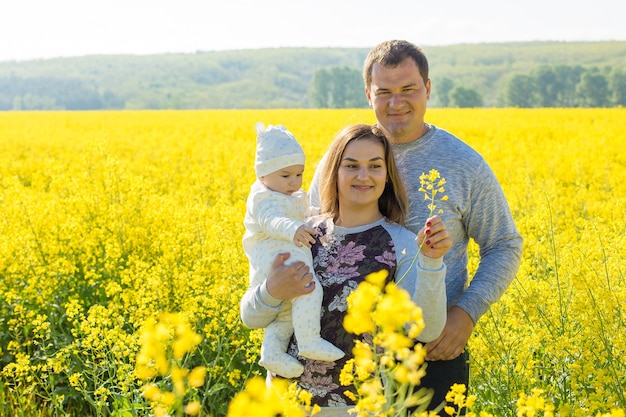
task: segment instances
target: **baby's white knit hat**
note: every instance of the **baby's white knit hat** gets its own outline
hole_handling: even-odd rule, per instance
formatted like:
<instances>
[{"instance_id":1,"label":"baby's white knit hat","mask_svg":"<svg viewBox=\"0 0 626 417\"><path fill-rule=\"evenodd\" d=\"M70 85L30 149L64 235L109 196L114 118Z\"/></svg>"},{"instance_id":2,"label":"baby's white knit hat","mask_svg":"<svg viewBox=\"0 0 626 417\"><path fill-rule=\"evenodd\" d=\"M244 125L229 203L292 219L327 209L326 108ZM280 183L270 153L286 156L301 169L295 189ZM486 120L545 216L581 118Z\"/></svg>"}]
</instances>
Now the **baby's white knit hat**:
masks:
<instances>
[{"instance_id":1,"label":"baby's white knit hat","mask_svg":"<svg viewBox=\"0 0 626 417\"><path fill-rule=\"evenodd\" d=\"M291 132L281 125L271 126L270 124L266 129L263 122L259 122L254 126L257 133L256 146L255 171L258 178L292 165L304 165L305 161L305 156L303 150Z\"/></svg>"}]
</instances>

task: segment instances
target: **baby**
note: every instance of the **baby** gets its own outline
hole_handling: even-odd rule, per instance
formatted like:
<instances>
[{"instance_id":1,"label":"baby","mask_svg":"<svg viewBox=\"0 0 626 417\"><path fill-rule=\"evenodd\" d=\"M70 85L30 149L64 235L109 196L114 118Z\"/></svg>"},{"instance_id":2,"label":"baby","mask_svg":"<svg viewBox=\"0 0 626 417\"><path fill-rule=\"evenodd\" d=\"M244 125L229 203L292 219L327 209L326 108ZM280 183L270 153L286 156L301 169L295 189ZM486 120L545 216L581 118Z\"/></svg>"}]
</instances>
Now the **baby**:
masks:
<instances>
[{"instance_id":1,"label":"baby","mask_svg":"<svg viewBox=\"0 0 626 417\"><path fill-rule=\"evenodd\" d=\"M257 286L268 277L274 259L278 253L291 252L289 262L302 261L313 271L310 244L314 242L315 230L305 224L305 218L312 214L307 194L301 189L305 158L303 150L293 135L283 126L268 126L267 130L260 121L255 127L257 138L255 168L257 179L252 186L247 201L247 209L244 221L246 230L243 240L243 247L249 261L251 286ZM323 289L315 276L314 292L284 302L275 321L269 324L265 331L259 364L272 373L288 378L295 378L303 373L303 365L286 351L291 336L295 334L300 356L311 359L332 362L344 356L344 352L320 337L320 320Z\"/></svg>"}]
</instances>

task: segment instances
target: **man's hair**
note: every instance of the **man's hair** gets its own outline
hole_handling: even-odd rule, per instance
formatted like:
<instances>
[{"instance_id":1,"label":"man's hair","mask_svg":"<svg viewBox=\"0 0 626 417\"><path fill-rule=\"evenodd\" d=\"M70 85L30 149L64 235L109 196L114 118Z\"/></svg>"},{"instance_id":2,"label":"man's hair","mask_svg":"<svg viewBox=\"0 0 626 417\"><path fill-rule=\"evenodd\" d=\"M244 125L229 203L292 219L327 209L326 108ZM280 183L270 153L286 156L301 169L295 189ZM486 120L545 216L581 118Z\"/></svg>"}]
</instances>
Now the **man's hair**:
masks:
<instances>
[{"instance_id":1,"label":"man's hair","mask_svg":"<svg viewBox=\"0 0 626 417\"><path fill-rule=\"evenodd\" d=\"M429 71L428 61L421 48L407 41L401 40L391 40L380 43L371 50L365 59L363 71L363 80L367 89L371 88L372 76L372 68L376 62L384 67L393 68L397 66L407 58L411 58L416 64L425 84L428 81Z\"/></svg>"}]
</instances>

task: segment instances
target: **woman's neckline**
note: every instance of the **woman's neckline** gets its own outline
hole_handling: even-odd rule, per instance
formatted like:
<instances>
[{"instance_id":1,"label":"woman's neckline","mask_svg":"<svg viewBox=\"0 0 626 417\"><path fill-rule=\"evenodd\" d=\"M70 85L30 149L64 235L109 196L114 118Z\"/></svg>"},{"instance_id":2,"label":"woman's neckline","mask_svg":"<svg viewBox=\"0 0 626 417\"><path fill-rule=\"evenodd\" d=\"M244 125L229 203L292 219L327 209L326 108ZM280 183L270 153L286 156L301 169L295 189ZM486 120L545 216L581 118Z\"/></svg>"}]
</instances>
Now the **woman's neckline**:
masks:
<instances>
[{"instance_id":1,"label":"woman's neckline","mask_svg":"<svg viewBox=\"0 0 626 417\"><path fill-rule=\"evenodd\" d=\"M355 221L341 222L333 221L334 225L340 227L348 229L366 226L376 223L382 220L384 217L381 213L380 215L376 217L372 217L371 220L367 221L368 220L362 221Z\"/></svg>"}]
</instances>

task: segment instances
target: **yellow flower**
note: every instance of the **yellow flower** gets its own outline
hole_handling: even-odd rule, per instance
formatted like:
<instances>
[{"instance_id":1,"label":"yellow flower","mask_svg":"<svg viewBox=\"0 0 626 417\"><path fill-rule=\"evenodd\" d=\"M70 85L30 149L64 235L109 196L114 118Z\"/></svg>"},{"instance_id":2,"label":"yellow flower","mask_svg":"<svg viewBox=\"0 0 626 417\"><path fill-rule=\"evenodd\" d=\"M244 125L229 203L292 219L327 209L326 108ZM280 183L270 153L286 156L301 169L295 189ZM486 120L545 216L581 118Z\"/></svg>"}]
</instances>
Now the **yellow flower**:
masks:
<instances>
[{"instance_id":1,"label":"yellow flower","mask_svg":"<svg viewBox=\"0 0 626 417\"><path fill-rule=\"evenodd\" d=\"M349 386L353 384L354 380L354 359L350 358L345 363L340 374L340 384L343 386Z\"/></svg>"},{"instance_id":2,"label":"yellow flower","mask_svg":"<svg viewBox=\"0 0 626 417\"><path fill-rule=\"evenodd\" d=\"M201 406L199 402L197 401L191 401L193 402L189 402L185 407L184 410L187 415L195 416L196 415L200 412Z\"/></svg>"},{"instance_id":3,"label":"yellow flower","mask_svg":"<svg viewBox=\"0 0 626 417\"><path fill-rule=\"evenodd\" d=\"M159 401L162 395L161 391L156 384L152 383L144 385L141 389L141 391L144 397L150 401Z\"/></svg>"},{"instance_id":4,"label":"yellow flower","mask_svg":"<svg viewBox=\"0 0 626 417\"><path fill-rule=\"evenodd\" d=\"M170 375L174 390L177 396L182 396L186 393L185 378L189 372L187 368L182 368L175 364L172 367L170 371Z\"/></svg>"},{"instance_id":5,"label":"yellow flower","mask_svg":"<svg viewBox=\"0 0 626 417\"><path fill-rule=\"evenodd\" d=\"M428 174L422 173L419 178L421 187L420 185L419 191L424 193L424 199L431 202L427 205L430 211L429 217L433 215L437 207L435 202L438 200L443 201L447 200L449 196L443 196L437 199L437 195L445 192L445 188L442 186L446 184L445 178L441 178L439 171L435 169L431 169ZM438 212L443 212L443 209Z\"/></svg>"},{"instance_id":6,"label":"yellow flower","mask_svg":"<svg viewBox=\"0 0 626 417\"><path fill-rule=\"evenodd\" d=\"M206 372L206 368L202 366L197 366L188 374L187 380L189 385L196 388L200 387L204 385Z\"/></svg>"},{"instance_id":7,"label":"yellow flower","mask_svg":"<svg viewBox=\"0 0 626 417\"><path fill-rule=\"evenodd\" d=\"M380 296L380 287L368 282L363 282L353 291L347 297L348 310L344 318L344 328L349 332L355 334L372 333L375 329L375 324L372 318L371 314L373 307Z\"/></svg>"},{"instance_id":8,"label":"yellow flower","mask_svg":"<svg viewBox=\"0 0 626 417\"><path fill-rule=\"evenodd\" d=\"M169 417L168 411L168 407L159 405L158 405L153 408L154 415L156 417Z\"/></svg>"},{"instance_id":9,"label":"yellow flower","mask_svg":"<svg viewBox=\"0 0 626 417\"><path fill-rule=\"evenodd\" d=\"M423 327L421 309L413 303L407 291L399 287L394 283L389 283L385 288L385 293L380 298L372 315L377 326L381 327L382 331L387 332L391 332L399 330L408 324L417 323Z\"/></svg>"},{"instance_id":10,"label":"yellow flower","mask_svg":"<svg viewBox=\"0 0 626 417\"><path fill-rule=\"evenodd\" d=\"M289 385L287 381L274 379L271 386L267 387L264 379L259 377L254 377L246 381L244 390L236 395L229 404L227 417L246 417L250 415L251 410L254 410L254 415L261 417L274 417L277 415L283 415L287 417L305 417L304 412L305 408L311 410L311 416L319 411L319 407L308 407L308 404L301 404L300 400L308 401L309 397L303 394L297 389L295 384Z\"/></svg>"},{"instance_id":11,"label":"yellow flower","mask_svg":"<svg viewBox=\"0 0 626 417\"><path fill-rule=\"evenodd\" d=\"M163 392L161 397L159 400L162 404L168 408L172 407L175 403L177 398L175 394L171 392Z\"/></svg>"},{"instance_id":12,"label":"yellow flower","mask_svg":"<svg viewBox=\"0 0 626 417\"><path fill-rule=\"evenodd\" d=\"M379 270L381 271L371 273L366 276L365 279L366 282L370 283L379 288L383 288L385 282L388 276L388 271L386 270Z\"/></svg>"},{"instance_id":13,"label":"yellow flower","mask_svg":"<svg viewBox=\"0 0 626 417\"><path fill-rule=\"evenodd\" d=\"M374 360L374 357L371 346L369 344L356 340L353 348L354 362L356 369L357 375L359 380L365 380L369 378L371 374L376 370L376 364Z\"/></svg>"},{"instance_id":14,"label":"yellow flower","mask_svg":"<svg viewBox=\"0 0 626 417\"><path fill-rule=\"evenodd\" d=\"M356 397L354 393L350 391L347 390L343 392L344 395L353 401L356 401Z\"/></svg>"},{"instance_id":15,"label":"yellow flower","mask_svg":"<svg viewBox=\"0 0 626 417\"><path fill-rule=\"evenodd\" d=\"M182 359L185 354L192 351L202 340L202 337L198 334L194 332L188 324L177 326L177 337L172 344L174 358L179 360Z\"/></svg>"}]
</instances>

